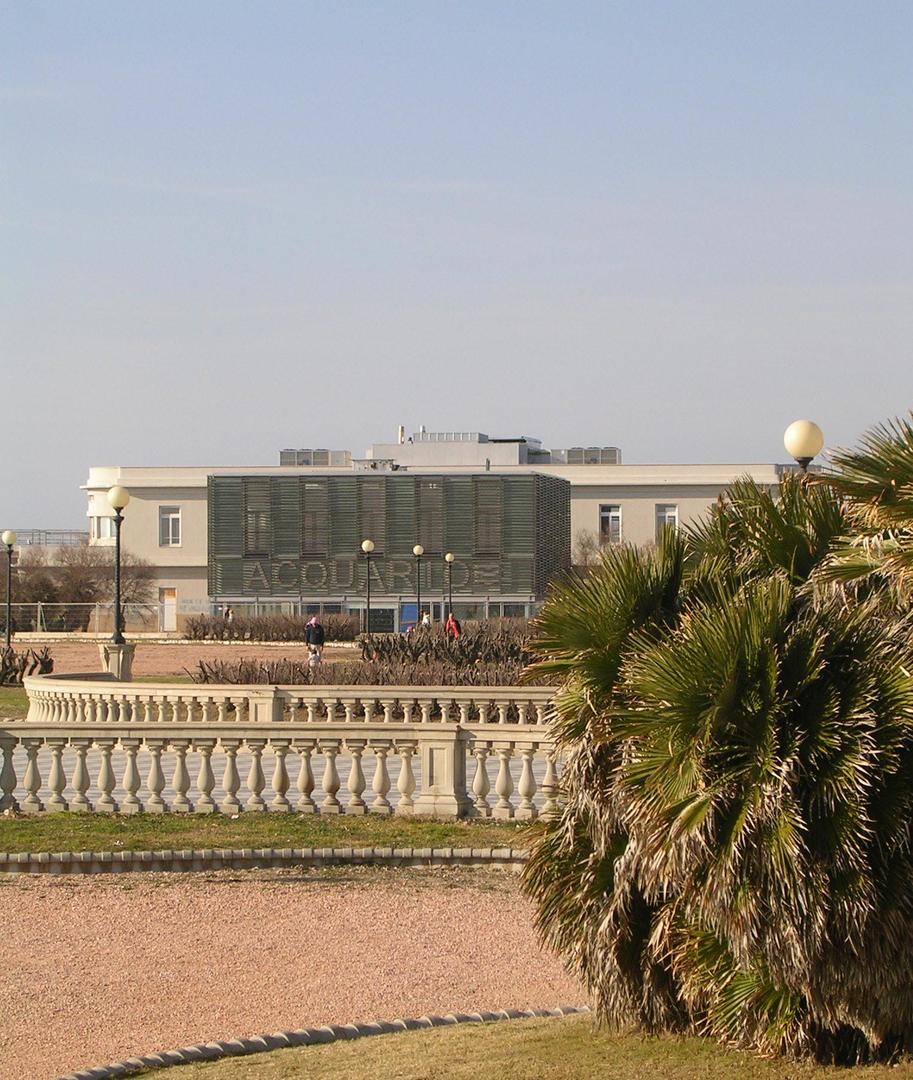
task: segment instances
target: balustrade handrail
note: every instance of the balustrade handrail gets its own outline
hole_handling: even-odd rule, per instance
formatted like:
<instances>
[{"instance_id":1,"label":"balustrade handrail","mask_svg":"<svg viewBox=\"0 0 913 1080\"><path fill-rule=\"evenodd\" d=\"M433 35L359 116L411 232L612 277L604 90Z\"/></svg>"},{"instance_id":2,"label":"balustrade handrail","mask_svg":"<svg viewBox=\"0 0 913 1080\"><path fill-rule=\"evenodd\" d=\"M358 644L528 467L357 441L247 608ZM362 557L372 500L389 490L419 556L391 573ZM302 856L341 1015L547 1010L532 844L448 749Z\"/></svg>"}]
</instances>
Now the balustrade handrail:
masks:
<instances>
[{"instance_id":1,"label":"balustrade handrail","mask_svg":"<svg viewBox=\"0 0 913 1080\"><path fill-rule=\"evenodd\" d=\"M224 723L241 720L253 723L291 721L304 718L313 723L323 715L328 722L339 722L341 713L347 722L371 722L379 713L387 724L397 719L427 724L438 718L446 723L546 724L551 716L553 693L552 687L480 686L214 684L122 682L100 673L31 676L23 680L29 701L28 723L60 722L161 723L180 720Z\"/></svg>"}]
</instances>

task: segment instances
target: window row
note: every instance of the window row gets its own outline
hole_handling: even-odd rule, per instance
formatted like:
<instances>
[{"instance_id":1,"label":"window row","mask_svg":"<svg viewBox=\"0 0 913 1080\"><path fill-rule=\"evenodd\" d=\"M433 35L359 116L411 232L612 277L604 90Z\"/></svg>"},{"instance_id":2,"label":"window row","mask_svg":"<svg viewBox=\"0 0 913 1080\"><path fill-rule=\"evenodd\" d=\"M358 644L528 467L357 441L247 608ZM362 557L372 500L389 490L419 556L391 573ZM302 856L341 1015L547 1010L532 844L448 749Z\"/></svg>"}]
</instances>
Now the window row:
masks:
<instances>
[{"instance_id":1,"label":"window row","mask_svg":"<svg viewBox=\"0 0 913 1080\"><path fill-rule=\"evenodd\" d=\"M604 504L599 507L599 545L620 544L623 540L622 507L618 504ZM655 538L657 543L666 527L678 528L679 520L677 504L655 504Z\"/></svg>"}]
</instances>

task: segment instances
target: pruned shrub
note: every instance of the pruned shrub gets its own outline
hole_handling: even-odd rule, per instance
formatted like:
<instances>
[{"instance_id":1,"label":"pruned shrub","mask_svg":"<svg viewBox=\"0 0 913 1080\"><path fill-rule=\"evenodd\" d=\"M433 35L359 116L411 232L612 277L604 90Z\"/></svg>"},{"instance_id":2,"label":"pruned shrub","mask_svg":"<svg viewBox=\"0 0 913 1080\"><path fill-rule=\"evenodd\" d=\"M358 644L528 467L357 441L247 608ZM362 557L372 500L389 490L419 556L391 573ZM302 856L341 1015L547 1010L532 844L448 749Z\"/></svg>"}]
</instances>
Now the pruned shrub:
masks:
<instances>
[{"instance_id":1,"label":"pruned shrub","mask_svg":"<svg viewBox=\"0 0 913 1080\"><path fill-rule=\"evenodd\" d=\"M45 647L39 651L28 649L22 652L17 652L11 648L0 649L0 686L8 686L21 685L24 677L36 674L50 674L53 670L53 661L49 648Z\"/></svg>"},{"instance_id":2,"label":"pruned shrub","mask_svg":"<svg viewBox=\"0 0 913 1080\"><path fill-rule=\"evenodd\" d=\"M402 686L509 686L518 684L522 670L518 665L471 663L454 664L435 660L421 660L413 662L383 661L324 662L312 668L304 661L243 659L239 661L200 661L195 669L187 672L196 683L251 685L259 684L276 685L375 686L387 685Z\"/></svg>"}]
</instances>

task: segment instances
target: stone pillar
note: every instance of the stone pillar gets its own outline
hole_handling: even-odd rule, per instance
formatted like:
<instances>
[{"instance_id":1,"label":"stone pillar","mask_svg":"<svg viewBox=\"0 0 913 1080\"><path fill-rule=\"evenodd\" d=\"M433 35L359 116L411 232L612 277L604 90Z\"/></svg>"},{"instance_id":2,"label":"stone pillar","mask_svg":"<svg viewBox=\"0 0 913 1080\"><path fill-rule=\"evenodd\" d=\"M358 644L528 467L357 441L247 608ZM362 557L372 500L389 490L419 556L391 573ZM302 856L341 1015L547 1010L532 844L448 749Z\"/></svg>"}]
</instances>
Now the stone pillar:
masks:
<instances>
[{"instance_id":1,"label":"stone pillar","mask_svg":"<svg viewBox=\"0 0 913 1080\"><path fill-rule=\"evenodd\" d=\"M120 645L110 642L99 643L99 651L102 663L105 671L112 674L115 680L127 682L132 681L132 666L135 649L135 643L127 643Z\"/></svg>"},{"instance_id":2,"label":"stone pillar","mask_svg":"<svg viewBox=\"0 0 913 1080\"><path fill-rule=\"evenodd\" d=\"M452 727L434 732L423 730L419 742L421 765L421 792L414 801L414 811L415 815L446 817L468 817L472 810L472 802L466 790L466 756L468 741L466 732L461 729Z\"/></svg>"}]
</instances>

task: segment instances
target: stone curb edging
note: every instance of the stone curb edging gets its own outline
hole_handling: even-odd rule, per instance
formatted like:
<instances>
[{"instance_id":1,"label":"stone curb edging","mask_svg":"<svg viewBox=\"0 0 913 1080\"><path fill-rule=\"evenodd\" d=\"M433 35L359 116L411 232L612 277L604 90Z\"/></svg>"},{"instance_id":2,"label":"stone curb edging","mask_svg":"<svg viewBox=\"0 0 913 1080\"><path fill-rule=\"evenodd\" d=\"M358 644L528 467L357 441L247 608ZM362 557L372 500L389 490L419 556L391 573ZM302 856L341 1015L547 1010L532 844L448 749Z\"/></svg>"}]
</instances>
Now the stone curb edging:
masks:
<instances>
[{"instance_id":1,"label":"stone curb edging","mask_svg":"<svg viewBox=\"0 0 913 1080\"><path fill-rule=\"evenodd\" d=\"M330 1025L272 1033L245 1038L191 1045L180 1049L134 1057L107 1065L69 1073L56 1080L99 1080L127 1076L148 1068L163 1068L201 1061L216 1060L232 1056L242 1056L285 1048L317 1044L445 1026L529 1018L561 1017L590 1012L589 1006L560 1006L550 1009L513 1009L483 1012L425 1016L419 1018L340 1025Z\"/></svg>"},{"instance_id":2,"label":"stone curb edging","mask_svg":"<svg viewBox=\"0 0 913 1080\"><path fill-rule=\"evenodd\" d=\"M519 848L432 848L352 847L346 848L161 850L157 851L0 853L0 874L79 874L157 871L172 872L284 868L300 866L315 867L344 865L413 866L499 866L517 869L527 861L527 853Z\"/></svg>"}]
</instances>

